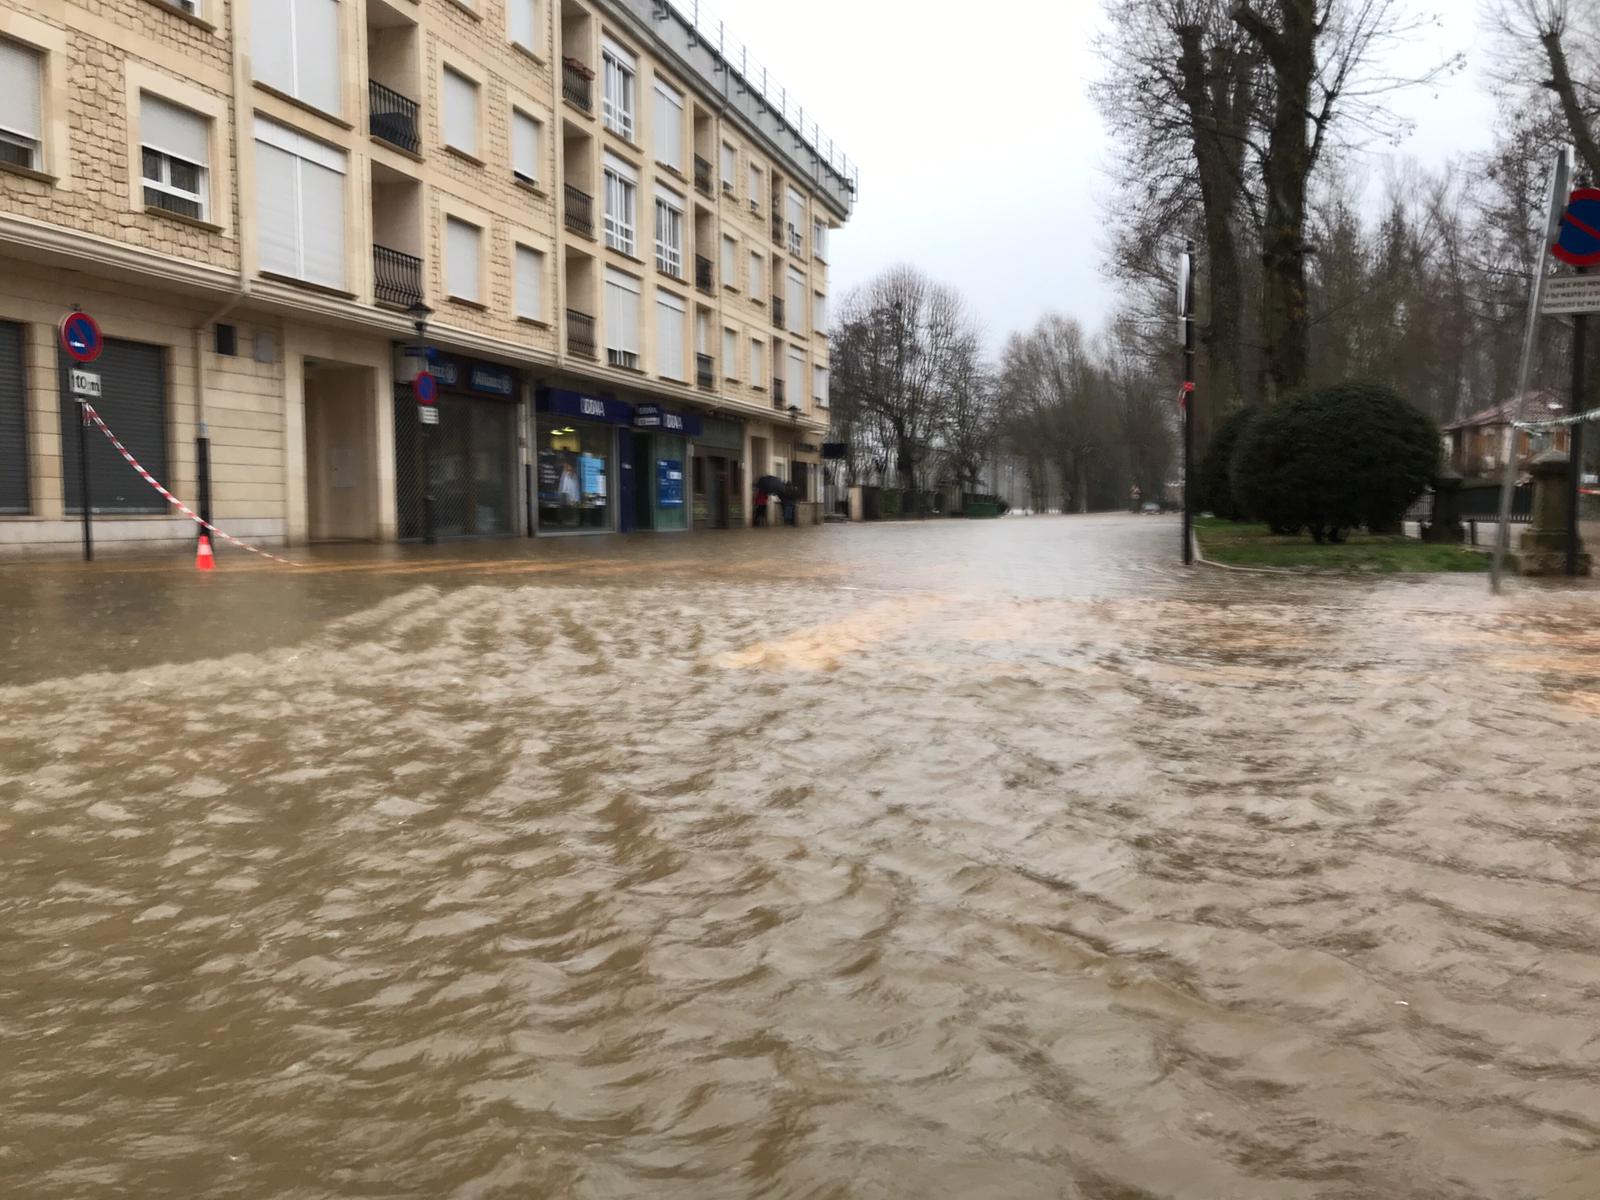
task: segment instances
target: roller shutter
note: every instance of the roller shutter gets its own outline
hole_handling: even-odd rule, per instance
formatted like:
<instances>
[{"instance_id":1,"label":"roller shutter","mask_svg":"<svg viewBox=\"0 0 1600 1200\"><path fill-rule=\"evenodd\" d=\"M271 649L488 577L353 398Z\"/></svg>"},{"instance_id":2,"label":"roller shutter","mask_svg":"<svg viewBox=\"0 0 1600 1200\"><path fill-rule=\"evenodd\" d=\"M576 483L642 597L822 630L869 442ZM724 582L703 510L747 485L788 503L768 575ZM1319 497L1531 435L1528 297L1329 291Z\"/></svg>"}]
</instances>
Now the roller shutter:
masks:
<instances>
[{"instance_id":1,"label":"roller shutter","mask_svg":"<svg viewBox=\"0 0 1600 1200\"><path fill-rule=\"evenodd\" d=\"M94 405L114 434L156 479L171 487L168 471L164 349L160 346L107 338L100 358L86 368L100 375L103 395ZM88 449L92 512L163 513L169 509L156 492L138 476L97 428L91 428ZM65 505L68 513L81 514L77 430L80 420L78 403L70 396L69 372L74 363L59 354L62 448Z\"/></svg>"}]
</instances>

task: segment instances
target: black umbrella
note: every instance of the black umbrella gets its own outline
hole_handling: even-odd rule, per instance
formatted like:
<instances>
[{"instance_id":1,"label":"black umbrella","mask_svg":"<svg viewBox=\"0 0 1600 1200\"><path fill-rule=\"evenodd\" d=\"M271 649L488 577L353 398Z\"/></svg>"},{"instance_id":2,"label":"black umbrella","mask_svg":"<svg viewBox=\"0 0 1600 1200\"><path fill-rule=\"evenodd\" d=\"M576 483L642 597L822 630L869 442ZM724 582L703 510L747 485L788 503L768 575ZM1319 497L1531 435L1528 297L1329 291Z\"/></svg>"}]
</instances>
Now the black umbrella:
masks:
<instances>
[{"instance_id":1,"label":"black umbrella","mask_svg":"<svg viewBox=\"0 0 1600 1200\"><path fill-rule=\"evenodd\" d=\"M763 476L756 480L757 489L770 494L781 494L786 485L779 477L769 474Z\"/></svg>"}]
</instances>

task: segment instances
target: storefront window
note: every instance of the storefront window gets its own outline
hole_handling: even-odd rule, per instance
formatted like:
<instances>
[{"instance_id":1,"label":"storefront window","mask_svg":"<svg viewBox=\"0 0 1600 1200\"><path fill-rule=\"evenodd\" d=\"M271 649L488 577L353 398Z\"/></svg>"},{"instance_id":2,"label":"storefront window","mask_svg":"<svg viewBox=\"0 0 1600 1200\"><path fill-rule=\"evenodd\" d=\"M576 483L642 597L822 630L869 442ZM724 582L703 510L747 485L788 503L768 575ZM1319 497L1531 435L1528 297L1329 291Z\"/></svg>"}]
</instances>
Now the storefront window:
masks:
<instances>
[{"instance_id":1,"label":"storefront window","mask_svg":"<svg viewBox=\"0 0 1600 1200\"><path fill-rule=\"evenodd\" d=\"M685 438L657 433L653 438L653 488L655 528L659 530L674 530L687 528Z\"/></svg>"},{"instance_id":2,"label":"storefront window","mask_svg":"<svg viewBox=\"0 0 1600 1200\"><path fill-rule=\"evenodd\" d=\"M541 419L537 468L540 529L547 532L609 530L609 502L611 490L613 430L608 426L587 424L553 416Z\"/></svg>"}]
</instances>

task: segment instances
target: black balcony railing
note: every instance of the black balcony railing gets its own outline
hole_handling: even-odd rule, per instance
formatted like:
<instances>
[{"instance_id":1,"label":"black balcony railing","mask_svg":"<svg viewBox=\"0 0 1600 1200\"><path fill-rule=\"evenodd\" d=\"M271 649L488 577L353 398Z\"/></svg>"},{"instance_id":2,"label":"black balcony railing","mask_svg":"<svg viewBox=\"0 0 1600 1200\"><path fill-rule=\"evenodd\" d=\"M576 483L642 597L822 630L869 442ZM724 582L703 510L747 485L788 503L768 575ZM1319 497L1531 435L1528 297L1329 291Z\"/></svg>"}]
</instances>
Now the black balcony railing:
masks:
<instances>
[{"instance_id":1,"label":"black balcony railing","mask_svg":"<svg viewBox=\"0 0 1600 1200\"><path fill-rule=\"evenodd\" d=\"M772 296L772 310L773 324L775 328L782 329L786 327L786 309L785 300L776 294Z\"/></svg>"},{"instance_id":2,"label":"black balcony railing","mask_svg":"<svg viewBox=\"0 0 1600 1200\"><path fill-rule=\"evenodd\" d=\"M781 246L785 245L785 235L784 222L780 214L774 212L771 217L771 236L775 245Z\"/></svg>"},{"instance_id":3,"label":"black balcony railing","mask_svg":"<svg viewBox=\"0 0 1600 1200\"><path fill-rule=\"evenodd\" d=\"M593 199L589 194L570 184L565 184L564 189L565 211L565 224L568 229L589 238L594 238Z\"/></svg>"},{"instance_id":4,"label":"black balcony railing","mask_svg":"<svg viewBox=\"0 0 1600 1200\"><path fill-rule=\"evenodd\" d=\"M418 103L375 81L369 81L369 125L371 134L412 154L419 153L421 145L418 129Z\"/></svg>"},{"instance_id":5,"label":"black balcony railing","mask_svg":"<svg viewBox=\"0 0 1600 1200\"><path fill-rule=\"evenodd\" d=\"M786 383L782 375L775 375L773 383L773 407L777 410L786 410L787 406L786 399Z\"/></svg>"},{"instance_id":6,"label":"black balcony railing","mask_svg":"<svg viewBox=\"0 0 1600 1200\"><path fill-rule=\"evenodd\" d=\"M563 97L570 103L587 113L592 113L592 90L593 72L576 59L564 58L562 68L562 87Z\"/></svg>"},{"instance_id":7,"label":"black balcony railing","mask_svg":"<svg viewBox=\"0 0 1600 1200\"><path fill-rule=\"evenodd\" d=\"M707 257L697 255L695 259L695 274L696 288L705 293L710 294L714 292L713 262Z\"/></svg>"},{"instance_id":8,"label":"black balcony railing","mask_svg":"<svg viewBox=\"0 0 1600 1200\"><path fill-rule=\"evenodd\" d=\"M696 354L697 382L698 387L704 390L714 390L715 383L714 364L712 356L707 354Z\"/></svg>"},{"instance_id":9,"label":"black balcony railing","mask_svg":"<svg viewBox=\"0 0 1600 1200\"><path fill-rule=\"evenodd\" d=\"M597 344L595 338L595 320L593 316L571 309L567 309L567 342L569 353L591 359L597 358Z\"/></svg>"},{"instance_id":10,"label":"black balcony railing","mask_svg":"<svg viewBox=\"0 0 1600 1200\"><path fill-rule=\"evenodd\" d=\"M696 189L706 195L710 196L713 190L712 175L712 164L703 157L696 155L694 159L694 180Z\"/></svg>"},{"instance_id":11,"label":"black balcony railing","mask_svg":"<svg viewBox=\"0 0 1600 1200\"><path fill-rule=\"evenodd\" d=\"M424 264L420 258L386 247L374 244L373 248L374 270L374 296L378 302L408 307L423 300L422 280Z\"/></svg>"}]
</instances>

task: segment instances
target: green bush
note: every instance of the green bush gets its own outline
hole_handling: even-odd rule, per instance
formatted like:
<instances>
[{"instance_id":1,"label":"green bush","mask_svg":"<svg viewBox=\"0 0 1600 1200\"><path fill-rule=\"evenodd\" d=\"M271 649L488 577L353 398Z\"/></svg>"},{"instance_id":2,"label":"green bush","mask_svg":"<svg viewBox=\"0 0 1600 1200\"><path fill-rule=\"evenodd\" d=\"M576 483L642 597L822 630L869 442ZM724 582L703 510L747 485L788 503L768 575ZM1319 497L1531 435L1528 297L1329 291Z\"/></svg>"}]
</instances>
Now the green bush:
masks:
<instances>
[{"instance_id":1,"label":"green bush","mask_svg":"<svg viewBox=\"0 0 1600 1200\"><path fill-rule=\"evenodd\" d=\"M1238 503L1234 495L1231 478L1231 464L1239 439L1260 413L1260 409L1252 406L1239 409L1225 418L1215 431L1199 465L1196 482L1198 507L1226 520L1241 521L1250 516Z\"/></svg>"},{"instance_id":2,"label":"green bush","mask_svg":"<svg viewBox=\"0 0 1600 1200\"><path fill-rule=\"evenodd\" d=\"M1234 496L1254 518L1267 522L1276 532L1307 528L1317 541L1342 541L1347 530L1361 526L1378 529L1392 527L1431 481L1438 467L1441 437L1435 424L1386 385L1354 382L1301 391L1263 412L1241 435L1232 460L1231 478Z\"/></svg>"}]
</instances>

